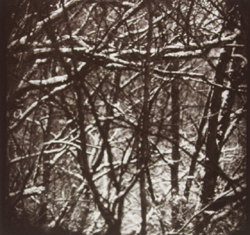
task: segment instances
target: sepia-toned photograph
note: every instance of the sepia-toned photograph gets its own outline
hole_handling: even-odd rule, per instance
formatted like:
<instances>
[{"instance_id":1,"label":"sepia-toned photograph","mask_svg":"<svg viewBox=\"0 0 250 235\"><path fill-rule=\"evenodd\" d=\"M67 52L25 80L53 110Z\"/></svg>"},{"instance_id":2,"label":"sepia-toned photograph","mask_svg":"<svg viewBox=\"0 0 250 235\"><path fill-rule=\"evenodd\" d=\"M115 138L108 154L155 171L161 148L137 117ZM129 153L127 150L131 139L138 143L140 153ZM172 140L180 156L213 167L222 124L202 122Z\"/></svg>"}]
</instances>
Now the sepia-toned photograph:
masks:
<instances>
[{"instance_id":1,"label":"sepia-toned photograph","mask_svg":"<svg viewBox=\"0 0 250 235\"><path fill-rule=\"evenodd\" d=\"M4 172L3 235L243 235L247 234L247 113L248 40L249 14L248 0L59 0L10 0L5 3L6 77L6 124Z\"/></svg>"}]
</instances>

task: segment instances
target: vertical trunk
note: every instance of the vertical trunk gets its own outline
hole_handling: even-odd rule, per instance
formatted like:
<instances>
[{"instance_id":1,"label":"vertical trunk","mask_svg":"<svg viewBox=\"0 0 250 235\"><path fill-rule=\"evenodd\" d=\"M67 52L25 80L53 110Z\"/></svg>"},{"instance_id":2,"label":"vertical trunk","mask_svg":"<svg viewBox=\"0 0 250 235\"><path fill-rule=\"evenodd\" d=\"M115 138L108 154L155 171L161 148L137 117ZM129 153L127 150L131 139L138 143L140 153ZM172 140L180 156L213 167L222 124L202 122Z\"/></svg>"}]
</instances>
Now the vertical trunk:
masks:
<instances>
[{"instance_id":1,"label":"vertical trunk","mask_svg":"<svg viewBox=\"0 0 250 235\"><path fill-rule=\"evenodd\" d=\"M199 156L199 153L205 141L205 138L202 133L204 128L207 121L207 119L206 117L208 112L211 96L211 91L210 89L208 96L205 106L202 120L199 126L198 132L197 135L198 135L195 147L195 151L192 157L191 163L189 171L189 176L193 176L195 171L195 168L198 156ZM185 189L184 194L184 195L187 199L188 200L192 183L192 178L191 178L187 180Z\"/></svg>"},{"instance_id":2,"label":"vertical trunk","mask_svg":"<svg viewBox=\"0 0 250 235\"><path fill-rule=\"evenodd\" d=\"M148 10L149 20L148 18L149 25L147 39L147 55L144 70L145 74L144 75L144 100L142 114L142 124L141 139L142 139L141 150L140 168L141 170L140 181L140 185L141 207L141 215L142 219L141 226L141 235L145 235L147 234L146 227L146 221L147 205L146 201L145 182L145 176L147 165L149 154L148 132L149 124L149 108L148 104L149 99L150 79L150 54L152 35L152 23L151 4L152 3L148 2Z\"/></svg>"},{"instance_id":3,"label":"vertical trunk","mask_svg":"<svg viewBox=\"0 0 250 235\"><path fill-rule=\"evenodd\" d=\"M207 205L212 198L213 200L218 174L216 166L218 166L219 159L220 155L220 151L218 137L218 128L219 124L218 120L219 114L221 108L222 88L214 86L213 92L211 100L210 113L208 123L208 133L206 145L206 160L205 164L206 168L206 172L203 181L201 200L202 205ZM220 56L220 60L217 66L215 77L215 83L219 85L223 85L224 77L224 72L226 71L229 60L230 59L231 49L227 51L222 52ZM204 232L204 229L210 221L210 217L206 215L201 214L199 218L200 222L196 229L196 234L200 234Z\"/></svg>"},{"instance_id":4,"label":"vertical trunk","mask_svg":"<svg viewBox=\"0 0 250 235\"><path fill-rule=\"evenodd\" d=\"M105 235L121 235L121 231L120 233L121 227L121 220L115 220L114 223L113 223L108 226L108 230L106 231Z\"/></svg>"},{"instance_id":5,"label":"vertical trunk","mask_svg":"<svg viewBox=\"0 0 250 235\"><path fill-rule=\"evenodd\" d=\"M179 192L178 177L178 170L180 157L179 148L179 133L180 117L179 96L179 84L177 79L174 79L172 83L172 89L171 93L172 101L172 136L173 140L172 151L172 156L173 164L171 167L171 177L172 191L172 195L173 201ZM174 229L178 229L180 225L180 222L179 222L177 217L179 213L179 206L174 204L172 206L172 225Z\"/></svg>"},{"instance_id":6,"label":"vertical trunk","mask_svg":"<svg viewBox=\"0 0 250 235\"><path fill-rule=\"evenodd\" d=\"M39 213L39 218L38 222L39 226L44 225L47 223L47 202L48 198L47 197L49 192L50 174L50 155L45 153L43 153L43 174L42 172L43 178L43 185L45 188L45 190L43 194L42 193L41 207ZM52 121L51 123L52 117L51 118L52 113L52 109L49 105L48 110L48 120L47 127L44 134L44 142L48 142L50 139L50 133L52 125Z\"/></svg>"},{"instance_id":7,"label":"vertical trunk","mask_svg":"<svg viewBox=\"0 0 250 235\"><path fill-rule=\"evenodd\" d=\"M214 166L217 166L218 164L220 153L220 149L217 142L218 122L218 118L221 107L221 99L222 89L218 87L214 87L213 95L212 95L210 111L210 115L208 123L208 134L206 146L206 151L207 163L206 161L207 166L205 175L203 179L203 188L201 198L203 205L207 203L212 199L214 195L214 191L218 174L214 168ZM215 78L215 83L223 86L223 76L224 76L222 71L226 71L226 68L230 57L226 51L221 54L220 61L217 67Z\"/></svg>"},{"instance_id":8,"label":"vertical trunk","mask_svg":"<svg viewBox=\"0 0 250 235\"><path fill-rule=\"evenodd\" d=\"M208 137L206 147L207 164L206 173L203 179L203 188L201 197L201 201L205 206L214 196L214 190L215 190L218 173L214 170L218 164L221 150L225 142L225 134L230 122L230 116L234 101L235 95L231 90L222 105L222 89L215 87L211 103L208 131ZM224 74L227 69L231 72L226 76L229 76L229 80L233 89L237 90L237 87L243 77L244 77L241 62L236 58L234 58L233 54L237 54L244 55L244 49L240 48L227 48L227 51L221 54L219 63L218 64L215 77L215 84L223 85ZM244 27L246 26L243 19L246 14L244 7L238 10L234 2L227 1L226 4L228 12L228 17L225 25L225 29L232 30L230 26L234 24L235 19L241 15L242 34L237 36L235 43L238 44L246 44L244 32L248 31ZM202 221L198 226L196 230L197 235L203 232L210 220L210 217L205 218L204 214L200 221ZM219 111L221 116L219 121Z\"/></svg>"},{"instance_id":9,"label":"vertical trunk","mask_svg":"<svg viewBox=\"0 0 250 235\"><path fill-rule=\"evenodd\" d=\"M206 173L203 180L204 182L202 194L201 199L203 204L206 204L214 195L214 191L216 184L217 175L216 171L212 170L214 165L217 166L219 160L221 148L223 147L225 134L230 122L230 116L234 101L235 93L230 90L228 96L224 101L222 105L222 90L218 87L214 87L214 91L213 96L211 102L211 111L209 120L208 133L208 137L207 141L206 148L207 163L209 167L206 169ZM221 54L219 64L218 62L215 78L215 83L223 86L224 74L227 69L232 72L228 73L230 83L232 88L236 90L243 77L242 73L243 73L241 66L241 61L234 57L235 54L244 54L244 49L240 48L228 48ZM228 19L226 23L225 28L231 30L230 26L234 21L236 17L239 17L239 13L235 4L235 3L229 1L225 4L227 4L228 15ZM240 44L245 44L244 32L243 35L237 35L235 43ZM246 14L246 10L242 9L240 11L241 16L242 30L245 26L244 21L242 17ZM221 116L219 121L219 111Z\"/></svg>"},{"instance_id":10,"label":"vertical trunk","mask_svg":"<svg viewBox=\"0 0 250 235\"><path fill-rule=\"evenodd\" d=\"M142 220L141 225L141 235L146 235L146 219L147 207L146 200L145 183L145 175L143 161L140 162L142 162L141 165L142 169L140 177L140 189L141 205L141 216Z\"/></svg>"}]
</instances>

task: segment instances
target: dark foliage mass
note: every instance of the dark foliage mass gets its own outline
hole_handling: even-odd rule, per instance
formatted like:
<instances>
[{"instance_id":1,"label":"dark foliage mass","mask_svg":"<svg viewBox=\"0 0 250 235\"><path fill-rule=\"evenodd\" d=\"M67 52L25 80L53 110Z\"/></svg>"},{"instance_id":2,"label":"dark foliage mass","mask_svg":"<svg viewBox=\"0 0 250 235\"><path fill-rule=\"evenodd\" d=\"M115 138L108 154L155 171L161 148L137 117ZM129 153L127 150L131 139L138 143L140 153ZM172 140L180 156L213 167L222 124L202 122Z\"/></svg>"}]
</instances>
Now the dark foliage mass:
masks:
<instances>
[{"instance_id":1,"label":"dark foliage mass","mask_svg":"<svg viewBox=\"0 0 250 235\"><path fill-rule=\"evenodd\" d=\"M6 180L4 221L6 234L110 235L155 234L244 234L246 226L246 154L247 50L248 9L247 1L211 0L127 0L62 0L44 1L17 0L6 2L7 70L7 139Z\"/></svg>"}]
</instances>

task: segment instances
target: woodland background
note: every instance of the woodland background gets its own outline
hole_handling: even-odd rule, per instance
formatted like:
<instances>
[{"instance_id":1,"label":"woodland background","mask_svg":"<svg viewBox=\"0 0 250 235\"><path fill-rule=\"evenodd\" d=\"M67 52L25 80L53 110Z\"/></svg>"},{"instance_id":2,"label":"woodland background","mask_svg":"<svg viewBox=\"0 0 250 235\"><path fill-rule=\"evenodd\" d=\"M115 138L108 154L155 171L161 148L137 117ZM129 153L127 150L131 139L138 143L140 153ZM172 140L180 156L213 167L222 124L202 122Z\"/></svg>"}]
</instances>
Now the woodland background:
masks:
<instances>
[{"instance_id":1,"label":"woodland background","mask_svg":"<svg viewBox=\"0 0 250 235\"><path fill-rule=\"evenodd\" d=\"M155 0L151 1L141 0L122 1L118 0L57 0L45 1L15 0L6 2L7 78L7 123L6 128L7 156L5 168L5 234L76 234L81 235L184 234L244 234L246 226L246 134L247 82L248 64L247 55L248 1L216 0Z\"/></svg>"}]
</instances>

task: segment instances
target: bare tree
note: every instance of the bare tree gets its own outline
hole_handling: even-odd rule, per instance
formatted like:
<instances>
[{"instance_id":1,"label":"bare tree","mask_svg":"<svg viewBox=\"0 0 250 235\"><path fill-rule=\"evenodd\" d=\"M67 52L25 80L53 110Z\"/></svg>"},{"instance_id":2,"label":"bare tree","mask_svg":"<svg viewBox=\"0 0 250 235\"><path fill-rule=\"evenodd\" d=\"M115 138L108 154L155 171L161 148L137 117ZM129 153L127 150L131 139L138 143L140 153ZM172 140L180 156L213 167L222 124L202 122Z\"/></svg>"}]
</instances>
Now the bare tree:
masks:
<instances>
[{"instance_id":1,"label":"bare tree","mask_svg":"<svg viewBox=\"0 0 250 235\"><path fill-rule=\"evenodd\" d=\"M188 1L184 0L168 1L134 1L56 0L51 2L18 0L7 4L9 18L7 26L8 43L7 52L8 87L7 96L7 114L6 215L9 219L8 227L26 232L32 228L32 232L69 234L75 232L82 234L144 234L217 233L228 234L229 230L243 231L245 218L244 206L246 199L245 159L246 121L246 75L247 71L246 48L247 17L244 8L245 2L233 4L227 1ZM239 214L234 218L234 210Z\"/></svg>"}]
</instances>

